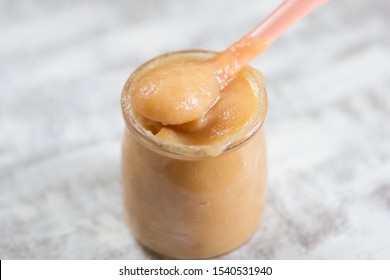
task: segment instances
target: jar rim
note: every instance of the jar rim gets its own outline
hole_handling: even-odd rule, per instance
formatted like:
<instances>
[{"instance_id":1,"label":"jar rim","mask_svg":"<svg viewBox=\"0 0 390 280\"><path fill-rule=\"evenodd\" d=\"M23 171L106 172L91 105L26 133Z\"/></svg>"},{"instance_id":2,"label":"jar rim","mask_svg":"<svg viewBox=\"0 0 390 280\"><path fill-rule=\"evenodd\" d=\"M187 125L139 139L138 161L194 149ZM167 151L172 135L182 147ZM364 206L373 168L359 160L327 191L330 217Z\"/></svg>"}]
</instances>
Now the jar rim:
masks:
<instances>
[{"instance_id":1,"label":"jar rim","mask_svg":"<svg viewBox=\"0 0 390 280\"><path fill-rule=\"evenodd\" d=\"M216 52L204 50L185 50L183 51L170 52L156 57L146 62L137 68L130 76L126 82L122 91L121 100L121 107L126 126L135 138L142 144L151 150L160 154L170 157L182 159L200 159L218 156L227 152L235 149L245 144L261 128L265 118L268 104L267 95L263 82L258 79L249 72L246 76L252 87L256 92L256 96L259 100L260 108L256 117L250 125L245 125L243 129L218 142L205 145L186 145L178 143L169 142L162 140L141 125L137 120L136 114L131 107L131 95L130 88L138 78L148 71L153 68L153 64L165 59L183 55L209 58L216 54ZM250 66L251 72L258 71Z\"/></svg>"}]
</instances>

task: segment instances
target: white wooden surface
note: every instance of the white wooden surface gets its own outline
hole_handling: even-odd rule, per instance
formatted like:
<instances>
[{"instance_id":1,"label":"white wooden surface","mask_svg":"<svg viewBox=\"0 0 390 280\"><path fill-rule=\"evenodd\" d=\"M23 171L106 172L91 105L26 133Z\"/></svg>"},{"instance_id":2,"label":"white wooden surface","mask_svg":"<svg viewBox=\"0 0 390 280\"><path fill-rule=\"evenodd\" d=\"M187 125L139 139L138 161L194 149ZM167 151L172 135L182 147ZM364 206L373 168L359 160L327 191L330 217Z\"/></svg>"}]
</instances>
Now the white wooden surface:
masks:
<instances>
[{"instance_id":1,"label":"white wooden surface","mask_svg":"<svg viewBox=\"0 0 390 280\"><path fill-rule=\"evenodd\" d=\"M181 1L177 0L53 1L1 0L0 8L0 259L149 259L158 257L139 246L126 226L122 209L119 175L120 142L124 124L121 117L119 100L121 89L128 75L141 63L164 52L185 49L202 49L221 50L248 31L280 1L252 0ZM222 258L229 259L390 259L390 2L385 0L334 0L295 26L264 55L252 63L266 74L270 102L266 128L269 151L269 188L266 212L261 228L247 244Z\"/></svg>"}]
</instances>

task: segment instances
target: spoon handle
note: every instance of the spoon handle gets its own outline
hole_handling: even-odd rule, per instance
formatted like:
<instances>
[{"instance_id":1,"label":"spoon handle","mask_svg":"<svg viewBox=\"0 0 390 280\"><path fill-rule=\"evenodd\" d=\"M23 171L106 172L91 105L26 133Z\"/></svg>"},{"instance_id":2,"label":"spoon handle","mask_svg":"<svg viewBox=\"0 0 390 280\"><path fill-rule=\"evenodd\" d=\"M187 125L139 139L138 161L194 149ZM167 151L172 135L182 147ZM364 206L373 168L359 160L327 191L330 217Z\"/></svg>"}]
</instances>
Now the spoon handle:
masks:
<instances>
[{"instance_id":1,"label":"spoon handle","mask_svg":"<svg viewBox=\"0 0 390 280\"><path fill-rule=\"evenodd\" d=\"M286 0L279 6L261 22L250 32L245 37L261 39L270 44L278 38L289 27L309 13L320 5L325 3L328 0Z\"/></svg>"},{"instance_id":2,"label":"spoon handle","mask_svg":"<svg viewBox=\"0 0 390 280\"><path fill-rule=\"evenodd\" d=\"M328 0L286 0L267 17L261 22L250 32L232 45L224 51L218 54L209 60L216 67L217 78L220 82L221 88L227 85L243 67L270 47L275 40L290 26L320 5L326 2Z\"/></svg>"}]
</instances>

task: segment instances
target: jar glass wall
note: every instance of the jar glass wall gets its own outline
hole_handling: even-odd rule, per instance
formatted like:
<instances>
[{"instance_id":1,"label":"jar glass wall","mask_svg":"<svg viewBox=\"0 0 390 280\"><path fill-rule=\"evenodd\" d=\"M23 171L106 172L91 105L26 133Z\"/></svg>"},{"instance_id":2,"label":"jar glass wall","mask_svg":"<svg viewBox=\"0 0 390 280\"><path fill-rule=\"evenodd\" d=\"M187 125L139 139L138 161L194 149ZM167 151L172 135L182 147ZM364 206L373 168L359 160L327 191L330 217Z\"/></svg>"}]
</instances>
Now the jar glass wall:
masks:
<instances>
[{"instance_id":1,"label":"jar glass wall","mask_svg":"<svg viewBox=\"0 0 390 280\"><path fill-rule=\"evenodd\" d=\"M205 60L215 53L203 51L183 51L164 55L156 58L139 67L130 77L125 86L122 95L122 108L126 125L122 148L122 181L125 209L130 227L137 240L146 247L162 255L175 258L190 259L208 258L223 254L237 247L246 241L258 227L264 207L266 186L266 155L264 135L262 127L267 107L267 98L265 90L254 69L248 72L248 79L261 106L251 125L220 143L207 146L192 146L168 144L156 137L141 125L131 107L131 85L147 71L155 66L157 62L161 65L166 61L182 57L195 56Z\"/></svg>"}]
</instances>

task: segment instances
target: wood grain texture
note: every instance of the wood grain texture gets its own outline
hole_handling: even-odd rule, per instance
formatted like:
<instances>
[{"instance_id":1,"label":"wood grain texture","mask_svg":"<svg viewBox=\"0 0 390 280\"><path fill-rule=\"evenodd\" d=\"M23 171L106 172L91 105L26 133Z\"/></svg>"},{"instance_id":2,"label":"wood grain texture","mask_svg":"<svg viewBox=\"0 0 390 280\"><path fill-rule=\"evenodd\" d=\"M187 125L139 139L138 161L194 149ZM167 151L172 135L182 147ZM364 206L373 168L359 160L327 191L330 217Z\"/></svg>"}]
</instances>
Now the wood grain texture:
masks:
<instances>
[{"instance_id":1,"label":"wood grain texture","mask_svg":"<svg viewBox=\"0 0 390 280\"><path fill-rule=\"evenodd\" d=\"M124 219L120 188L119 171L120 142L124 127L119 104L121 89L128 75L141 63L164 52L182 49L202 49L221 50L248 31L276 5L275 1L254 0L240 1L119 0L111 1L39 1L3 0L0 6L0 259L149 259L158 257L144 249L133 239ZM266 85L269 95L269 111L265 125L269 154L269 187L266 211L261 227L248 243L222 258L227 259L390 259L390 21L390 1L334 0L296 25L265 54L252 63L268 77Z\"/></svg>"}]
</instances>

